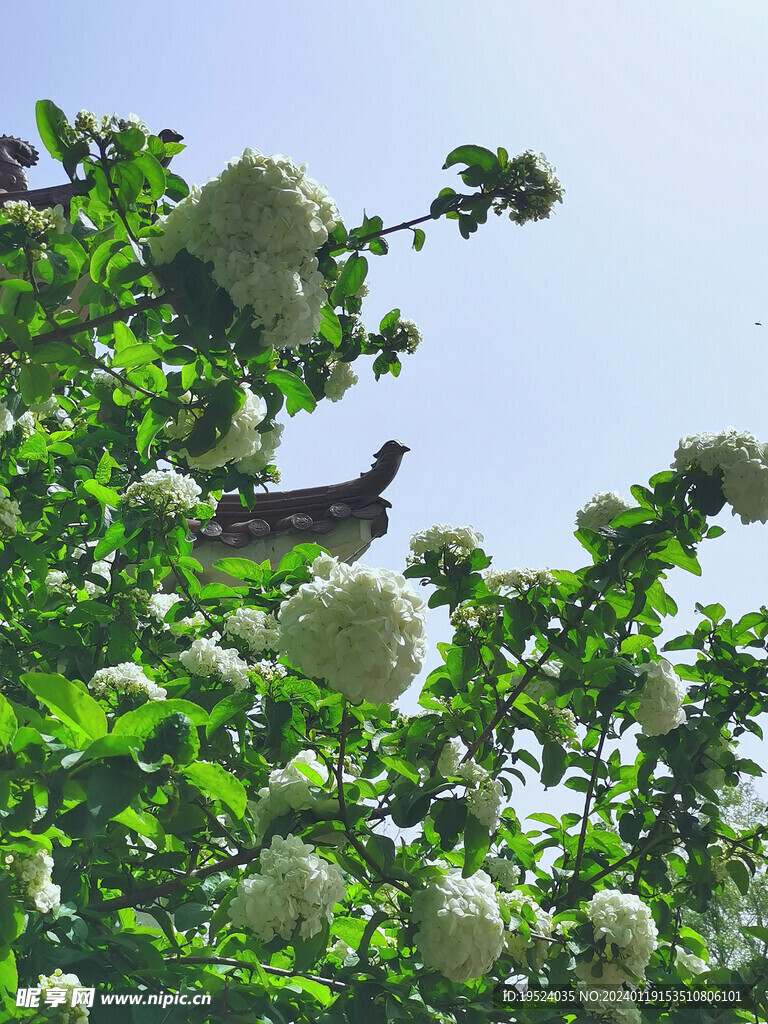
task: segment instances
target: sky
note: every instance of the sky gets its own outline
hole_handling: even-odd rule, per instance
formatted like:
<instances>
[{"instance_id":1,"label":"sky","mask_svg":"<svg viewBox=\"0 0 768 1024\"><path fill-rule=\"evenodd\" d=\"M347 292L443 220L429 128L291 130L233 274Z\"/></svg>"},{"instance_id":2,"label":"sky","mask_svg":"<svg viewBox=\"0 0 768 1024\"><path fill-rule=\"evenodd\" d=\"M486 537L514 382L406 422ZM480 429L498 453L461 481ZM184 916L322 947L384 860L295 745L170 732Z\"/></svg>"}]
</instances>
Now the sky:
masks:
<instances>
[{"instance_id":1,"label":"sky","mask_svg":"<svg viewBox=\"0 0 768 1024\"><path fill-rule=\"evenodd\" d=\"M258 0L135 0L131 5L85 0L64 4L40 0L15 7L13 41L4 56L6 91L1 132L36 141L34 102L49 97L72 116L80 109L137 114L155 131L167 126L183 133L188 148L173 165L188 181L201 184L247 147L288 154L328 187L349 227L359 223L363 209L391 224L426 213L441 187L459 185L453 169L440 170L448 152L462 143L545 152L567 192L550 221L520 227L496 217L465 242L453 222L428 223L426 245L417 255L405 233L392 236L390 256L369 258L370 295L362 314L371 328L394 306L419 324L425 340L399 376L376 383L368 367L356 363L361 382L339 404L323 403L314 415L300 414L288 424L278 459L286 488L337 482L364 472L384 440L398 437L411 448L387 496L392 503L389 533L369 551L366 561L402 570L410 534L437 521L475 525L497 567L578 568L585 560L573 535L575 511L598 490L623 491L669 465L681 435L733 426L767 440L766 371L768 328L765 179L768 162L767 72L768 6L758 0L649 0L639 5L607 0L480 0L472 6L451 0L266 4ZM720 601L734 618L767 602L768 526L745 526L723 513L726 535L701 550L702 578L671 576L668 588L680 605L679 631L695 623L694 602ZM31 173L31 188L63 181L62 170L45 158ZM448 639L438 615L430 626L431 640ZM539 793L531 786L521 801L538 810ZM767 747L752 743L748 755L766 761Z\"/></svg>"}]
</instances>

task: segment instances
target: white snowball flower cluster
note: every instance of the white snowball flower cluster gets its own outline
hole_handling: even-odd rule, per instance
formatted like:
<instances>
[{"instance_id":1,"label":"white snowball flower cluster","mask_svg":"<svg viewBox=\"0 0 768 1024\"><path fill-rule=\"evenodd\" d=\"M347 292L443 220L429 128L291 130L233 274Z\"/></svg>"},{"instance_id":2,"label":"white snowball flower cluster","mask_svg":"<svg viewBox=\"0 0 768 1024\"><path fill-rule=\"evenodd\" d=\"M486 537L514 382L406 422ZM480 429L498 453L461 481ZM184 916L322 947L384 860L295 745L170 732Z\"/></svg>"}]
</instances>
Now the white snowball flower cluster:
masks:
<instances>
[{"instance_id":1,"label":"white snowball flower cluster","mask_svg":"<svg viewBox=\"0 0 768 1024\"><path fill-rule=\"evenodd\" d=\"M89 1009L81 1003L73 1006L73 1000L78 998L78 990L83 990L83 986L77 975L70 973L63 973L59 967L49 976L39 975L38 986L41 990L40 998L43 1005L58 1005L58 1011L57 1024L85 1024L89 1019Z\"/></svg>"},{"instance_id":2,"label":"white snowball flower cluster","mask_svg":"<svg viewBox=\"0 0 768 1024\"><path fill-rule=\"evenodd\" d=\"M592 923L596 940L606 937L606 953L609 958L625 966L635 974L642 977L657 943L657 930L648 906L636 896L613 889L604 889L595 894L586 909L587 916Z\"/></svg>"},{"instance_id":3,"label":"white snowball flower cluster","mask_svg":"<svg viewBox=\"0 0 768 1024\"><path fill-rule=\"evenodd\" d=\"M10 499L8 493L4 488L0 488L0 539L9 539L14 537L19 531L21 527L20 508L19 504L14 500Z\"/></svg>"},{"instance_id":4,"label":"white snowball flower cluster","mask_svg":"<svg viewBox=\"0 0 768 1024\"><path fill-rule=\"evenodd\" d=\"M25 441L35 432L36 422L33 413L29 411L26 411L16 419L16 426L20 429L22 440Z\"/></svg>"},{"instance_id":5,"label":"white snowball flower cluster","mask_svg":"<svg viewBox=\"0 0 768 1024\"><path fill-rule=\"evenodd\" d=\"M223 172L200 189L193 190L163 222L164 234L151 240L153 255L160 262L168 262L183 248L202 261L213 263L212 279L227 291L236 307L253 307L254 325L263 327L263 344L286 348L308 343L317 330L327 295L316 255L340 216L325 188L306 175L306 165L295 166L289 158L279 155L265 157L256 150L246 149L241 158L230 163Z\"/></svg>"},{"instance_id":6,"label":"white snowball flower cluster","mask_svg":"<svg viewBox=\"0 0 768 1024\"><path fill-rule=\"evenodd\" d=\"M395 325L398 330L405 332L407 337L406 350L409 354L413 354L422 342L423 338L422 332L414 321L406 318L400 317Z\"/></svg>"},{"instance_id":7,"label":"white snowball flower cluster","mask_svg":"<svg viewBox=\"0 0 768 1024\"><path fill-rule=\"evenodd\" d=\"M348 565L334 559L325 568L326 578L316 573L312 582L303 584L282 607L280 613L280 650L292 663L310 676L324 679L328 685L354 702L391 703L405 691L419 671L426 652L426 604L401 574L360 564Z\"/></svg>"},{"instance_id":8,"label":"white snowball flower cluster","mask_svg":"<svg viewBox=\"0 0 768 1024\"><path fill-rule=\"evenodd\" d=\"M277 650L279 646L279 624L273 615L258 609L241 607L226 617L224 629L227 636L241 639L253 654Z\"/></svg>"},{"instance_id":9,"label":"white snowball flower cluster","mask_svg":"<svg viewBox=\"0 0 768 1024\"><path fill-rule=\"evenodd\" d=\"M335 361L331 366L329 377L325 382L324 387L325 396L333 403L340 401L348 389L355 385L359 379L349 362Z\"/></svg>"},{"instance_id":10,"label":"white snowball flower cluster","mask_svg":"<svg viewBox=\"0 0 768 1024\"><path fill-rule=\"evenodd\" d=\"M262 836L271 821L293 810L305 810L311 808L316 802L319 784L302 771L300 766L307 768L321 779L324 785L328 780L328 773L324 764L318 760L313 751L305 750L296 755L284 768L273 770L269 776L267 786L259 789L258 800L249 805L255 820L255 832Z\"/></svg>"},{"instance_id":11,"label":"white snowball flower cluster","mask_svg":"<svg viewBox=\"0 0 768 1024\"><path fill-rule=\"evenodd\" d=\"M276 451L280 444L284 427L280 424L275 424L270 430L263 432L260 436L260 447L252 454L236 461L235 467L240 473L255 475L262 472L269 465L274 465ZM273 479L278 480L278 473Z\"/></svg>"},{"instance_id":12,"label":"white snowball flower cluster","mask_svg":"<svg viewBox=\"0 0 768 1024\"><path fill-rule=\"evenodd\" d=\"M731 506L734 515L739 515L744 524L768 521L768 447L750 433L728 428L718 433L705 432L681 438L672 467L679 470L697 467L710 476L720 470L723 475L722 487L724 496Z\"/></svg>"},{"instance_id":13,"label":"white snowball flower cluster","mask_svg":"<svg viewBox=\"0 0 768 1024\"><path fill-rule=\"evenodd\" d=\"M450 980L459 983L486 975L501 952L504 942L504 927L497 902L496 891L488 875L481 869L469 878L462 878L460 869L448 869L444 876L431 882L413 898L413 918L420 928L415 935L415 942L422 955L425 966L438 971Z\"/></svg>"},{"instance_id":14,"label":"white snowball flower cluster","mask_svg":"<svg viewBox=\"0 0 768 1024\"><path fill-rule=\"evenodd\" d=\"M685 721L686 715L681 705L687 692L684 683L668 661L662 659L657 662L650 662L639 666L639 670L645 677L645 684L640 695L640 703L634 712L634 717L641 726L643 734L649 736L665 735Z\"/></svg>"},{"instance_id":15,"label":"white snowball flower cluster","mask_svg":"<svg viewBox=\"0 0 768 1024\"><path fill-rule=\"evenodd\" d=\"M202 492L199 486L191 477L172 470L149 470L137 481L129 485L125 493L125 502L130 505L144 505L160 513L190 513L194 508Z\"/></svg>"},{"instance_id":16,"label":"white snowball flower cluster","mask_svg":"<svg viewBox=\"0 0 768 1024\"><path fill-rule=\"evenodd\" d=\"M331 921L333 906L344 898L346 889L343 876L338 866L322 859L297 837L290 835L284 839L278 836L273 837L270 848L262 852L260 858L260 874L244 879L238 886L237 893L229 908L229 915L236 927L250 929L264 942L269 942L277 935L288 941L300 921L299 935L306 940L321 930L323 920Z\"/></svg>"},{"instance_id":17,"label":"white snowball flower cluster","mask_svg":"<svg viewBox=\"0 0 768 1024\"><path fill-rule=\"evenodd\" d=\"M12 430L14 425L14 419L12 414L8 408L0 401L0 434L8 432Z\"/></svg>"},{"instance_id":18,"label":"white snowball flower cluster","mask_svg":"<svg viewBox=\"0 0 768 1024\"><path fill-rule=\"evenodd\" d=\"M61 887L52 882L52 872L54 865L54 859L44 850L38 850L30 857L18 857L11 855L5 858L6 865L11 868L25 888L27 897L40 913L47 913L60 906Z\"/></svg>"},{"instance_id":19,"label":"white snowball flower cluster","mask_svg":"<svg viewBox=\"0 0 768 1024\"><path fill-rule=\"evenodd\" d=\"M114 666L97 670L87 685L97 698L107 698L114 693L132 696L146 696L150 701L166 700L166 690L156 684L147 677L139 665L131 662L124 662Z\"/></svg>"},{"instance_id":20,"label":"white snowball flower cluster","mask_svg":"<svg viewBox=\"0 0 768 1024\"><path fill-rule=\"evenodd\" d=\"M467 810L493 833L498 827L503 808L504 790L500 783L485 769L471 760L461 763L461 744L458 738L453 737L446 742L441 752L437 765L438 772L445 777L459 777L466 787Z\"/></svg>"},{"instance_id":21,"label":"white snowball flower cluster","mask_svg":"<svg viewBox=\"0 0 768 1024\"><path fill-rule=\"evenodd\" d=\"M461 557L469 557L475 549L481 546L483 542L483 535L470 526L455 527L444 523L438 523L431 527L420 530L413 534L410 540L410 549L415 561L419 560L428 552L440 553L446 547L455 554Z\"/></svg>"},{"instance_id":22,"label":"white snowball flower cluster","mask_svg":"<svg viewBox=\"0 0 768 1024\"><path fill-rule=\"evenodd\" d=\"M505 857L489 856L484 863L484 867L489 875L498 885L507 890L513 890L516 886L520 879L520 869L512 861Z\"/></svg>"},{"instance_id":23,"label":"white snowball flower cluster","mask_svg":"<svg viewBox=\"0 0 768 1024\"><path fill-rule=\"evenodd\" d=\"M150 616L160 623L164 623L165 617L173 606L181 601L180 596L172 593L155 592L150 597L147 606L147 611Z\"/></svg>"},{"instance_id":24,"label":"white snowball flower cluster","mask_svg":"<svg viewBox=\"0 0 768 1024\"><path fill-rule=\"evenodd\" d=\"M534 926L527 921L529 928L536 936L551 937L553 930L553 922L552 915L542 909L538 902L530 895L519 889L514 889L509 893L504 893L499 896L511 911L520 917L523 906L527 906L532 910L536 922ZM528 961L526 952L530 947L535 947L537 963L542 964L548 955L550 943L524 932L516 921L511 920L508 926L505 941L507 951L517 963L525 965Z\"/></svg>"},{"instance_id":25,"label":"white snowball flower cluster","mask_svg":"<svg viewBox=\"0 0 768 1024\"><path fill-rule=\"evenodd\" d=\"M209 677L218 677L221 681L229 683L239 692L250 685L249 666L234 649L222 648L218 642L222 635L216 631L207 636L196 639L188 650L181 653L179 659L186 670L198 676Z\"/></svg>"},{"instance_id":26,"label":"white snowball flower cluster","mask_svg":"<svg viewBox=\"0 0 768 1024\"><path fill-rule=\"evenodd\" d=\"M678 947L675 953L675 964L680 967L694 975L698 975L710 969L705 960Z\"/></svg>"},{"instance_id":27,"label":"white snowball flower cluster","mask_svg":"<svg viewBox=\"0 0 768 1024\"><path fill-rule=\"evenodd\" d=\"M105 560L98 560L93 563L87 572L102 578L108 583L111 578L112 567L110 562ZM88 597L94 597L104 593L107 588L106 585L96 583L85 579L83 587Z\"/></svg>"},{"instance_id":28,"label":"white snowball flower cluster","mask_svg":"<svg viewBox=\"0 0 768 1024\"><path fill-rule=\"evenodd\" d=\"M622 512L634 506L616 491L598 492L576 513L576 524L579 529L586 529L597 531L604 527L609 525L612 520Z\"/></svg>"},{"instance_id":29,"label":"white snowball flower cluster","mask_svg":"<svg viewBox=\"0 0 768 1024\"><path fill-rule=\"evenodd\" d=\"M549 586L555 583L555 578L549 570L545 569L516 568L508 570L489 569L484 571L482 575L488 589L493 593L499 593L505 589L514 591L521 594L526 593L534 587L541 586Z\"/></svg>"},{"instance_id":30,"label":"white snowball flower cluster","mask_svg":"<svg viewBox=\"0 0 768 1024\"><path fill-rule=\"evenodd\" d=\"M220 436L212 449L194 457L185 449L180 449L179 454L190 468L205 471L213 470L243 459L252 458L262 447L262 436L257 429L267 415L267 406L263 398L254 394L248 387L244 385L245 401L234 415L229 428L226 433ZM180 413L176 423L167 429L168 436L179 438L188 436L194 425L195 417L191 410L183 409Z\"/></svg>"}]
</instances>

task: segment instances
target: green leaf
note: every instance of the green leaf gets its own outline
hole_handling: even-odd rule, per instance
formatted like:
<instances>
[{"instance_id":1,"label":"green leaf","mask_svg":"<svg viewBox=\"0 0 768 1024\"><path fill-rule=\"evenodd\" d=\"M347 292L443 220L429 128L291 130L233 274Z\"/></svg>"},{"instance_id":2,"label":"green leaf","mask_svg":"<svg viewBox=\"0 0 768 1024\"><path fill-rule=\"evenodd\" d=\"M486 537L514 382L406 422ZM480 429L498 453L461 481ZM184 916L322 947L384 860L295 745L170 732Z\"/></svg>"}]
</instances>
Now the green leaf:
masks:
<instances>
[{"instance_id":1,"label":"green leaf","mask_svg":"<svg viewBox=\"0 0 768 1024\"><path fill-rule=\"evenodd\" d=\"M342 329L337 315L330 305L323 306L322 314L322 318L319 330L320 335L332 345L336 348L341 344L342 338Z\"/></svg>"},{"instance_id":2,"label":"green leaf","mask_svg":"<svg viewBox=\"0 0 768 1024\"><path fill-rule=\"evenodd\" d=\"M477 145L468 144L456 148L447 156L442 169L446 169L457 163L464 163L468 165L479 165L483 170L488 171L498 166L498 158L492 151Z\"/></svg>"},{"instance_id":3,"label":"green leaf","mask_svg":"<svg viewBox=\"0 0 768 1024\"><path fill-rule=\"evenodd\" d=\"M94 551L94 558L98 560L103 558L107 555L121 547L126 538L125 527L123 521L118 521L109 526L103 538L99 540Z\"/></svg>"},{"instance_id":4,"label":"green leaf","mask_svg":"<svg viewBox=\"0 0 768 1024\"><path fill-rule=\"evenodd\" d=\"M354 252L346 262L343 267L339 278L329 297L331 305L336 306L341 304L344 299L357 293L364 281L367 273L368 265L366 258Z\"/></svg>"},{"instance_id":5,"label":"green leaf","mask_svg":"<svg viewBox=\"0 0 768 1024\"><path fill-rule=\"evenodd\" d=\"M104 276L106 265L114 254L126 247L124 241L112 239L102 242L96 249L91 258L90 269L90 275L93 281L100 282Z\"/></svg>"},{"instance_id":6,"label":"green leaf","mask_svg":"<svg viewBox=\"0 0 768 1024\"><path fill-rule=\"evenodd\" d=\"M565 771L567 763L567 751L560 743L548 742L543 745L543 760L541 780L546 789L559 783Z\"/></svg>"},{"instance_id":7,"label":"green leaf","mask_svg":"<svg viewBox=\"0 0 768 1024\"><path fill-rule=\"evenodd\" d=\"M19 386L24 402L28 405L46 400L52 395L52 382L50 374L45 367L37 364L30 363L22 366L19 375Z\"/></svg>"},{"instance_id":8,"label":"green leaf","mask_svg":"<svg viewBox=\"0 0 768 1024\"><path fill-rule=\"evenodd\" d=\"M1 693L0 696L0 747L4 747L8 745L15 734L18 727L16 716L10 703Z\"/></svg>"},{"instance_id":9,"label":"green leaf","mask_svg":"<svg viewBox=\"0 0 768 1024\"><path fill-rule=\"evenodd\" d=\"M661 550L652 553L650 557L654 559L670 563L676 565L697 576L701 576L701 569L699 564L695 555L687 553L676 538L672 537L667 542Z\"/></svg>"},{"instance_id":10,"label":"green leaf","mask_svg":"<svg viewBox=\"0 0 768 1024\"><path fill-rule=\"evenodd\" d=\"M749 891L751 879L750 874L744 862L739 859L734 858L727 861L726 868L742 896L746 896Z\"/></svg>"},{"instance_id":11,"label":"green leaf","mask_svg":"<svg viewBox=\"0 0 768 1024\"><path fill-rule=\"evenodd\" d=\"M165 424L168 418L166 414L159 412L150 406L145 413L137 432L137 450L142 458L146 458L148 454L153 441Z\"/></svg>"},{"instance_id":12,"label":"green leaf","mask_svg":"<svg viewBox=\"0 0 768 1024\"><path fill-rule=\"evenodd\" d=\"M163 719L175 713L186 714L194 726L205 726L208 721L208 714L198 705L186 700L178 699L150 702L135 710L122 715L115 723L112 731L112 735L126 735L141 738L147 737Z\"/></svg>"},{"instance_id":13,"label":"green leaf","mask_svg":"<svg viewBox=\"0 0 768 1024\"><path fill-rule=\"evenodd\" d=\"M415 251L420 252L423 248L426 237L424 230L419 228L414 229L414 234L412 246Z\"/></svg>"},{"instance_id":14,"label":"green leaf","mask_svg":"<svg viewBox=\"0 0 768 1024\"><path fill-rule=\"evenodd\" d=\"M45 439L41 434L35 433L26 440L17 451L17 458L21 460L34 461L45 461L47 457L47 447Z\"/></svg>"},{"instance_id":15,"label":"green leaf","mask_svg":"<svg viewBox=\"0 0 768 1024\"><path fill-rule=\"evenodd\" d=\"M762 926L744 926L742 925L740 930L744 933L760 940L765 943L768 943L768 927Z\"/></svg>"},{"instance_id":16,"label":"green leaf","mask_svg":"<svg viewBox=\"0 0 768 1024\"><path fill-rule=\"evenodd\" d=\"M228 721L240 712L251 708L254 704L255 699L253 694L249 692L238 692L228 696L213 707L206 728L206 737L209 738Z\"/></svg>"},{"instance_id":17,"label":"green leaf","mask_svg":"<svg viewBox=\"0 0 768 1024\"><path fill-rule=\"evenodd\" d=\"M468 813L464 833L465 856L462 871L462 877L467 878L474 874L482 864L488 852L490 845L490 835L487 827L479 822L472 813Z\"/></svg>"},{"instance_id":18,"label":"green leaf","mask_svg":"<svg viewBox=\"0 0 768 1024\"><path fill-rule=\"evenodd\" d=\"M59 674L29 672L20 677L21 681L58 719L94 740L107 734L107 722L105 713L95 699L82 688Z\"/></svg>"},{"instance_id":19,"label":"green leaf","mask_svg":"<svg viewBox=\"0 0 768 1024\"><path fill-rule=\"evenodd\" d=\"M301 408L311 412L317 407L315 399L307 385L295 374L285 369L277 368L268 372L265 377L266 381L275 385L286 396L286 407L289 415L294 416Z\"/></svg>"},{"instance_id":20,"label":"green leaf","mask_svg":"<svg viewBox=\"0 0 768 1024\"><path fill-rule=\"evenodd\" d=\"M218 570L236 579L261 584L264 577L264 571L256 562L243 558L228 557L220 559L213 563L213 568Z\"/></svg>"},{"instance_id":21,"label":"green leaf","mask_svg":"<svg viewBox=\"0 0 768 1024\"><path fill-rule=\"evenodd\" d=\"M108 506L114 508L118 508L121 503L121 498L117 491L111 488L99 484L95 479L83 481L81 486L83 490L95 497L102 506Z\"/></svg>"},{"instance_id":22,"label":"green leaf","mask_svg":"<svg viewBox=\"0 0 768 1024\"><path fill-rule=\"evenodd\" d=\"M197 762L182 768L182 774L200 790L202 794L219 800L229 809L236 818L241 818L245 810L247 799L245 788L238 778L232 775L219 765Z\"/></svg>"},{"instance_id":23,"label":"green leaf","mask_svg":"<svg viewBox=\"0 0 768 1024\"><path fill-rule=\"evenodd\" d=\"M19 292L29 292L33 291L33 287L31 283L21 279L12 278L10 279L0 280L0 287L4 287L10 291Z\"/></svg>"},{"instance_id":24,"label":"green leaf","mask_svg":"<svg viewBox=\"0 0 768 1024\"><path fill-rule=\"evenodd\" d=\"M160 354L157 350L155 346L147 343L141 343L127 349L123 349L112 361L113 368L123 368L127 369L136 367L153 361L160 358Z\"/></svg>"},{"instance_id":25,"label":"green leaf","mask_svg":"<svg viewBox=\"0 0 768 1024\"><path fill-rule=\"evenodd\" d=\"M41 140L52 157L57 160L62 160L67 143L66 139L68 123L63 111L50 100L41 100L37 102L35 110L37 127Z\"/></svg>"},{"instance_id":26,"label":"green leaf","mask_svg":"<svg viewBox=\"0 0 768 1024\"><path fill-rule=\"evenodd\" d=\"M134 164L140 169L144 176L147 183L150 198L154 201L160 198L164 195L166 186L166 174L164 169L157 159L148 152L144 152L135 159Z\"/></svg>"}]
</instances>

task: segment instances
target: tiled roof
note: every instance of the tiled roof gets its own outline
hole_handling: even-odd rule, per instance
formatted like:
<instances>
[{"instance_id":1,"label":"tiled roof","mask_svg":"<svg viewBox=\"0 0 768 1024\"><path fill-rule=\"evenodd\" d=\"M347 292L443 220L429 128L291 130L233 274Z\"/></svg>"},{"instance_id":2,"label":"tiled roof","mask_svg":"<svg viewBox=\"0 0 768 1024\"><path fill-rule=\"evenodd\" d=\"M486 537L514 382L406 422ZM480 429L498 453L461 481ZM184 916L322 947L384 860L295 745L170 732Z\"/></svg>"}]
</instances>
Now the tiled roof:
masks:
<instances>
[{"instance_id":1,"label":"tiled roof","mask_svg":"<svg viewBox=\"0 0 768 1024\"><path fill-rule=\"evenodd\" d=\"M214 518L204 527L196 520L189 521L190 530L196 537L196 544L217 541L233 547L244 547L253 542L291 530L307 533L307 539L332 532L343 521L350 518L371 520L373 538L386 534L388 523L386 511L392 505L380 495L392 481L397 473L403 456L409 449L399 441L389 440L375 455L371 469L355 479L336 484L288 491L274 491L259 497L254 508L246 511L237 495L224 495L218 505Z\"/></svg>"}]
</instances>

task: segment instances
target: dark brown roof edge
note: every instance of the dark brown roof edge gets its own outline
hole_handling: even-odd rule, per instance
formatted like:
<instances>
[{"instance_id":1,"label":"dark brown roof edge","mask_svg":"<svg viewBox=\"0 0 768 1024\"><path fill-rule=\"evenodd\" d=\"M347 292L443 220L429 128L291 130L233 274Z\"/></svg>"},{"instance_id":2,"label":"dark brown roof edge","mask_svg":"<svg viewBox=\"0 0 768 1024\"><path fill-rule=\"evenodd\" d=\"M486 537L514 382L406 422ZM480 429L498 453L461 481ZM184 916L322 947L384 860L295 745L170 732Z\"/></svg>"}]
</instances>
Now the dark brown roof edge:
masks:
<instances>
[{"instance_id":1,"label":"dark brown roof edge","mask_svg":"<svg viewBox=\"0 0 768 1024\"><path fill-rule=\"evenodd\" d=\"M383 536L388 526L386 510L391 504L380 495L397 475L403 456L409 449L399 441L389 440L375 455L371 469L355 479L336 484L281 492L272 492L259 497L255 506L249 511L244 508L238 495L224 495L218 505L214 518L203 528L198 520L189 520L189 526L198 543L216 540L235 547L245 546L253 541L290 530L303 531L320 535L330 533L343 520L350 518L372 520L373 537Z\"/></svg>"}]
</instances>

